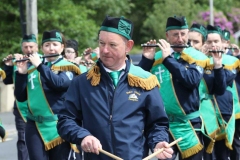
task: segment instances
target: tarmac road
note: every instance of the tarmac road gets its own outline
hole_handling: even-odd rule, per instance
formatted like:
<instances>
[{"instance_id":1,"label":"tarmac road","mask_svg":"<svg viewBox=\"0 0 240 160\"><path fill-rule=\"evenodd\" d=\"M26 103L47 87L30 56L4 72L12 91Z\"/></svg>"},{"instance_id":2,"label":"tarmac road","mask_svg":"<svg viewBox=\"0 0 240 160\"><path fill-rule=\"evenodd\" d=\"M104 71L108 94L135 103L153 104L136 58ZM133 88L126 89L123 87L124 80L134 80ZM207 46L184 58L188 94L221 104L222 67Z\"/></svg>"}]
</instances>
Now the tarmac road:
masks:
<instances>
[{"instance_id":1,"label":"tarmac road","mask_svg":"<svg viewBox=\"0 0 240 160\"><path fill-rule=\"evenodd\" d=\"M16 146L17 138L17 132L15 126L14 116L12 112L3 112L5 113L0 113L0 118L4 127L7 132L7 137L6 141L2 143L2 140L0 140L0 160L17 160L17 150Z\"/></svg>"}]
</instances>

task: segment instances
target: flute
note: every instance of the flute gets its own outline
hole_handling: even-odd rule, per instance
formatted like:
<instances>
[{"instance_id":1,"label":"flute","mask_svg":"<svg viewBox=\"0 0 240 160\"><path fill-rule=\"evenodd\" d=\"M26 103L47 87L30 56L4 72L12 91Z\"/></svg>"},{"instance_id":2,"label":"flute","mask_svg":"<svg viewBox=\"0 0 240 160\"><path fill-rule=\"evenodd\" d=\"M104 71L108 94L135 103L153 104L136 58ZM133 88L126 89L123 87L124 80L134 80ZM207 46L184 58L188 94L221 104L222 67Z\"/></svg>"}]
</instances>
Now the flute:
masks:
<instances>
[{"instance_id":1,"label":"flute","mask_svg":"<svg viewBox=\"0 0 240 160\"><path fill-rule=\"evenodd\" d=\"M239 48L233 47L225 47L225 49L237 49Z\"/></svg>"},{"instance_id":2,"label":"flute","mask_svg":"<svg viewBox=\"0 0 240 160\"><path fill-rule=\"evenodd\" d=\"M40 58L45 58L56 57L60 55L61 54L55 53L57 54L51 54L40 56ZM25 61L30 59L28 58L24 58L22 59L17 60L14 62L20 62Z\"/></svg>"},{"instance_id":3,"label":"flute","mask_svg":"<svg viewBox=\"0 0 240 160\"><path fill-rule=\"evenodd\" d=\"M224 53L224 51L220 50L210 50L207 52L218 53Z\"/></svg>"},{"instance_id":4,"label":"flute","mask_svg":"<svg viewBox=\"0 0 240 160\"><path fill-rule=\"evenodd\" d=\"M3 62L11 60L15 60L15 57L10 57L12 58L3 58L2 62L3 60ZM27 54L28 57L30 54Z\"/></svg>"},{"instance_id":5,"label":"flute","mask_svg":"<svg viewBox=\"0 0 240 160\"><path fill-rule=\"evenodd\" d=\"M190 46L188 45L171 45L171 48L187 48ZM141 47L160 47L156 44L141 44Z\"/></svg>"}]
</instances>

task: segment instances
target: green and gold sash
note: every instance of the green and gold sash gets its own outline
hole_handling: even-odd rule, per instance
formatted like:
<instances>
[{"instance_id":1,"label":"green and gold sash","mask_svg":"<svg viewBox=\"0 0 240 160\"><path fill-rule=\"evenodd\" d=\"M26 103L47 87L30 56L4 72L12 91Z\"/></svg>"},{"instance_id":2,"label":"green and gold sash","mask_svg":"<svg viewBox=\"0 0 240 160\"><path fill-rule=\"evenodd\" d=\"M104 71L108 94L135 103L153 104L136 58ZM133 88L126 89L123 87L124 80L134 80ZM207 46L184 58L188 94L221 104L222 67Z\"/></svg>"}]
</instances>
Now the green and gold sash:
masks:
<instances>
[{"instance_id":1,"label":"green and gold sash","mask_svg":"<svg viewBox=\"0 0 240 160\"><path fill-rule=\"evenodd\" d=\"M235 116L235 119L240 119L240 108L239 97L237 89L236 82L234 81L233 85L232 90L234 101Z\"/></svg>"},{"instance_id":2,"label":"green and gold sash","mask_svg":"<svg viewBox=\"0 0 240 160\"><path fill-rule=\"evenodd\" d=\"M58 134L56 126L57 124L57 115L54 114L47 100L41 84L40 74L33 65L28 70L28 83L27 87L28 97L28 101L30 113L28 114L28 118L34 120L37 126L39 133L40 134L45 146L45 150L49 150L63 142L63 140ZM75 65L65 60L61 60L55 64L53 64L51 68L53 72L64 71L73 71L78 74L80 74L81 73L79 68ZM37 92L37 97L36 95Z\"/></svg>"},{"instance_id":3,"label":"green and gold sash","mask_svg":"<svg viewBox=\"0 0 240 160\"><path fill-rule=\"evenodd\" d=\"M234 136L235 128L235 109L239 104L235 82L234 82L232 87L229 87L228 85L227 90L228 90L232 93L233 97L232 102L233 100L233 111L231 116L228 122L225 122L225 120L223 118L216 100L214 96L214 99L216 104L215 107L216 113L220 127L220 130L216 137L216 140L220 140L225 139L225 145L230 149L232 149L232 144ZM227 69L233 71L231 72L236 72L237 69L239 69L239 64L238 59L234 57L229 55L223 54L222 57L222 64L224 64L224 69ZM210 67L210 69L214 67L213 63L213 59L211 56L210 61L209 69Z\"/></svg>"},{"instance_id":4,"label":"green and gold sash","mask_svg":"<svg viewBox=\"0 0 240 160\"><path fill-rule=\"evenodd\" d=\"M202 79L199 86L200 100L201 100L200 105L200 112L203 122L205 130L203 131L205 132L204 135L206 135L210 140L210 142L207 147L206 150L207 153L212 153L216 136L216 135L220 128L218 124L218 122L217 118L213 101L213 95L209 95L209 92L206 83L204 79Z\"/></svg>"},{"instance_id":5,"label":"green and gold sash","mask_svg":"<svg viewBox=\"0 0 240 160\"><path fill-rule=\"evenodd\" d=\"M199 140L197 135L193 127L190 122L190 120L200 116L199 111L194 112L187 115L180 104L173 85L171 73L167 69L162 63L163 59L162 58L162 52L160 51L155 54L155 62L151 70L151 72L157 76L158 80L161 84L160 92L162 96L163 102L170 121L170 132L175 140L181 137L184 139L177 144L177 145L182 156L182 158L186 158L191 156L197 153L204 148ZM180 57L186 61L190 64L194 63L204 68L209 64L209 59L202 53L192 48L184 49L180 56Z\"/></svg>"},{"instance_id":6,"label":"green and gold sash","mask_svg":"<svg viewBox=\"0 0 240 160\"><path fill-rule=\"evenodd\" d=\"M28 108L27 101L21 102L20 102L16 100L14 101L16 101L16 105L21 117L24 121L25 122L27 122L26 116L27 118ZM13 74L13 79L15 85L15 78L16 74L15 76L15 71L17 68L15 64L13 68L14 69Z\"/></svg>"},{"instance_id":7,"label":"green and gold sash","mask_svg":"<svg viewBox=\"0 0 240 160\"><path fill-rule=\"evenodd\" d=\"M232 115L227 123L222 116L221 112L218 105L216 105L216 113L220 127L220 131L217 134L216 139L217 141L225 139L225 144L228 148L232 150L232 144L234 136L235 128L235 115L234 108L233 106L233 111ZM217 104L216 98L215 101Z\"/></svg>"},{"instance_id":8,"label":"green and gold sash","mask_svg":"<svg viewBox=\"0 0 240 160\"><path fill-rule=\"evenodd\" d=\"M45 94L41 85L40 74L37 70L35 70L29 74L28 79L27 92L28 90L28 101L30 113L29 116L39 117L35 120L36 122L37 128L40 134L45 146L45 150L49 150L58 145L62 143L63 141L58 134L56 126L57 124L57 120L53 121L44 121L44 117L54 117L54 113L52 111L50 106L49 105L45 96ZM31 119L33 118L28 117ZM29 68L32 69L32 68L33 67ZM36 95L37 92L37 97Z\"/></svg>"}]
</instances>

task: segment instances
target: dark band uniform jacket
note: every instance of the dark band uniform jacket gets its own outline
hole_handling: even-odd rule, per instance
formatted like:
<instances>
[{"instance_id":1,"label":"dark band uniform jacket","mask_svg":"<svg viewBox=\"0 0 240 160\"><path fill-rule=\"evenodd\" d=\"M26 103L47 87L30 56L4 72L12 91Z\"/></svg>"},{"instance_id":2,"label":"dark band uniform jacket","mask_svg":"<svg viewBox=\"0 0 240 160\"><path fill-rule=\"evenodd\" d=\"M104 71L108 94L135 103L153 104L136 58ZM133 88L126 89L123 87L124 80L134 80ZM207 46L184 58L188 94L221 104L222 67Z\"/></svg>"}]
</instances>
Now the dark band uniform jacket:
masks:
<instances>
[{"instance_id":1,"label":"dark band uniform jacket","mask_svg":"<svg viewBox=\"0 0 240 160\"><path fill-rule=\"evenodd\" d=\"M143 70L139 67L132 65L129 60L126 60L126 67L122 74L123 74L115 90L113 86L109 75L102 66L101 60L99 60L94 68L90 69L87 73L84 73L73 80L66 94L64 105L65 109L60 112L58 124L57 126L59 134L68 141L75 144L80 144L85 136L92 135L99 139L103 149L125 160L139 160L146 157L148 155L149 147L152 151L156 144L161 141L168 141L168 119L163 107L163 103L157 87L159 84L155 76ZM102 153L98 155L89 153L84 153L84 160L94 160L92 159L103 160L113 160ZM148 74L150 78L141 78L137 76L134 76L134 73Z\"/></svg>"},{"instance_id":2,"label":"dark band uniform jacket","mask_svg":"<svg viewBox=\"0 0 240 160\"><path fill-rule=\"evenodd\" d=\"M51 108L54 113L58 113L62 106L64 99L64 95L68 88L70 84L73 77L77 74L76 72L72 72L72 74L71 78L67 76L66 71L59 71L58 73L54 73L51 69L51 68L46 65L42 64L40 64L37 68L37 69L41 76L42 87L46 96L48 102L51 107ZM28 74L20 74L16 71L16 76L18 81L16 81L16 88L14 93L16 97L20 102L23 101L27 100L27 88L26 88L28 81ZM61 57L53 64L52 65L56 64L64 59Z\"/></svg>"},{"instance_id":3,"label":"dark band uniform jacket","mask_svg":"<svg viewBox=\"0 0 240 160\"><path fill-rule=\"evenodd\" d=\"M15 66L8 66L4 64L4 70L6 74L6 78L3 80L4 84L15 84L15 72L16 68L17 68L15 64L13 65ZM26 122L26 118L28 110L27 109L27 104L26 100L25 102L14 101L14 109L16 109L18 110L20 115L24 122ZM33 42L37 44L36 36L33 34L29 34L31 35L24 35L22 39L22 43L27 42ZM30 67L32 65L31 62L28 62L28 67ZM13 64L15 61L16 60L13 60ZM39 52L38 54L40 55Z\"/></svg>"},{"instance_id":4,"label":"dark band uniform jacket","mask_svg":"<svg viewBox=\"0 0 240 160\"><path fill-rule=\"evenodd\" d=\"M203 147L199 139L195 135L195 131L191 129L191 125L195 125L199 128L197 125L202 123L200 117L199 109L200 103L199 89L198 89L200 82L203 77L203 69L210 63L206 55L190 47L183 50L183 52L176 57L174 57L174 53L163 60L161 56L162 55L161 50L155 54L155 62L143 58L139 65L146 70L150 70L151 69L151 73L156 74L161 85L161 87L159 90L162 96L164 102L164 106L168 115L170 124L170 131L174 137L174 139L181 138L177 136L183 137L183 140L179 144L180 151L183 158L189 157L203 149ZM186 131L192 135L193 140L189 137ZM153 63L152 68L148 68L150 65L146 63ZM178 115L181 111L186 115ZM182 121L184 122L179 121L178 119L186 119ZM171 108L175 105L175 109ZM179 125L189 125L187 126L181 126ZM173 90L173 93L168 91ZM190 122L194 124L190 124Z\"/></svg>"},{"instance_id":5,"label":"dark band uniform jacket","mask_svg":"<svg viewBox=\"0 0 240 160\"><path fill-rule=\"evenodd\" d=\"M36 68L32 66L28 70L28 74L19 74L17 70L16 75L16 80L14 93L17 100L21 102L28 100L28 105L29 111L27 117L27 121L34 123L35 122L40 135L44 143L45 149L46 151L51 149L56 146L62 144L63 140L57 133L56 125L57 119L57 115L60 109L62 109L64 100L65 94L74 76L81 73L77 66L65 60L61 56L54 62L48 62L52 66L48 66L42 63ZM57 66L63 63L68 65L64 66ZM48 133L51 132L51 134Z\"/></svg>"}]
</instances>

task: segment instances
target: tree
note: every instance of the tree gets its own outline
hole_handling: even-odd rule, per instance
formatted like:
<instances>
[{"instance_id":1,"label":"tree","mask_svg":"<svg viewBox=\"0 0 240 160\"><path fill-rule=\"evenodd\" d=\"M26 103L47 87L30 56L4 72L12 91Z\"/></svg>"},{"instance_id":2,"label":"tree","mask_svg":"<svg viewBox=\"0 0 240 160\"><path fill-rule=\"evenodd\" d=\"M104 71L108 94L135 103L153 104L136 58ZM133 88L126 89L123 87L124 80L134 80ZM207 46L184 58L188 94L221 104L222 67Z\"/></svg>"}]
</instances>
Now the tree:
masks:
<instances>
[{"instance_id":1,"label":"tree","mask_svg":"<svg viewBox=\"0 0 240 160\"><path fill-rule=\"evenodd\" d=\"M189 25L191 25L192 19L196 18L195 17L195 13L200 9L199 5L194 3L194 1L184 0L179 1L155 0L154 3L153 8L149 10L148 14L147 12L147 17L143 24L140 34L142 35L142 43L143 43L151 39L157 39L164 38L165 40L165 33L167 18L175 15L178 16L185 16L187 19Z\"/></svg>"},{"instance_id":2,"label":"tree","mask_svg":"<svg viewBox=\"0 0 240 160\"><path fill-rule=\"evenodd\" d=\"M17 52L21 53L20 43L21 41L21 33L20 22L18 6L18 1L14 0L1 0L0 3L0 17L1 21L0 26L0 54L0 59L2 59L7 55L11 53L15 53Z\"/></svg>"},{"instance_id":3,"label":"tree","mask_svg":"<svg viewBox=\"0 0 240 160\"><path fill-rule=\"evenodd\" d=\"M87 17L94 15L94 13L92 10L88 9L84 6L80 5L75 5L72 1L60 0L51 0L53 1L41 0L43 1L38 1L38 18L39 38L40 42L42 34L45 30L49 30L56 29L62 32L64 35L66 39L74 39L78 41L79 43L79 51L83 50L88 47L92 47L97 45L96 42L98 28L94 20Z\"/></svg>"}]
</instances>

